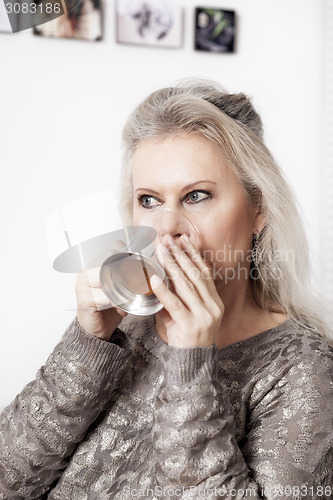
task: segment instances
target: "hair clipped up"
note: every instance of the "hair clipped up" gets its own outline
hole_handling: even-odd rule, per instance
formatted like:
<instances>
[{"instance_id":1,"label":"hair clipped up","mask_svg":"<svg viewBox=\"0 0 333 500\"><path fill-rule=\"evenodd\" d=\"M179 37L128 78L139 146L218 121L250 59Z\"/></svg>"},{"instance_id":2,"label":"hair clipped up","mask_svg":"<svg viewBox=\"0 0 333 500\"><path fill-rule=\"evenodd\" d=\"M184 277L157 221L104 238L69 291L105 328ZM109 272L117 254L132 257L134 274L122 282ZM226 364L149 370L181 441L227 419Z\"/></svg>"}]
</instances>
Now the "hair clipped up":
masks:
<instances>
[{"instance_id":1,"label":"hair clipped up","mask_svg":"<svg viewBox=\"0 0 333 500\"><path fill-rule=\"evenodd\" d=\"M251 103L245 94L242 93L238 94L223 95L225 96L221 99L218 95L216 100L210 99L205 99L217 107L231 118L248 127L259 137L263 140L263 128L261 119L254 109Z\"/></svg>"},{"instance_id":2,"label":"hair clipped up","mask_svg":"<svg viewBox=\"0 0 333 500\"><path fill-rule=\"evenodd\" d=\"M214 105L221 111L226 114L231 118L248 127L259 137L263 140L263 126L261 118L254 108L250 99L250 98L243 93L238 93L236 94L230 93L222 86L203 79L197 79L194 81L190 79L184 79L179 84L181 89L187 93L188 92Z\"/></svg>"}]
</instances>

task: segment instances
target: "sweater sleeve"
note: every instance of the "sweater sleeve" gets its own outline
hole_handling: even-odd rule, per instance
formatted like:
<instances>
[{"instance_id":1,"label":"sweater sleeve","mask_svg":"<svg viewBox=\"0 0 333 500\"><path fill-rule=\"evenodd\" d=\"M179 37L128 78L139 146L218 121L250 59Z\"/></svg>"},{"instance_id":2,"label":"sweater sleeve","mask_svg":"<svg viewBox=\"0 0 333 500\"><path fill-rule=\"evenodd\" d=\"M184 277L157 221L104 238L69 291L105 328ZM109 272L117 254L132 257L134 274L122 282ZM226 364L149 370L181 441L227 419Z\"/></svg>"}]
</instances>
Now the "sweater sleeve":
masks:
<instances>
[{"instance_id":1,"label":"sweater sleeve","mask_svg":"<svg viewBox=\"0 0 333 500\"><path fill-rule=\"evenodd\" d=\"M59 477L67 465L69 458L75 447L84 437L89 427L97 417L110 396L115 374L122 363L125 355L124 349L111 342L106 342L86 333L75 320L69 332L51 354L46 363L38 372L35 380L27 385L11 404L5 409L0 417L0 499L23 500L40 498Z\"/></svg>"},{"instance_id":2,"label":"sweater sleeve","mask_svg":"<svg viewBox=\"0 0 333 500\"><path fill-rule=\"evenodd\" d=\"M168 347L161 356L164 376L155 403L155 420L153 437L156 465L156 484L166 492L165 498L218 498L233 499L254 498L258 499L293 498L327 498L333 493L331 472L332 466L332 418L329 411L333 395L331 379L318 377L312 372L310 378L302 377L295 366L250 410L248 433L241 449L236 441L234 419L226 389L217 379L216 373L217 361L217 346L212 346L205 348L181 348ZM304 371L306 360L299 369ZM327 370L327 366L321 369L323 373Z\"/></svg>"}]
</instances>

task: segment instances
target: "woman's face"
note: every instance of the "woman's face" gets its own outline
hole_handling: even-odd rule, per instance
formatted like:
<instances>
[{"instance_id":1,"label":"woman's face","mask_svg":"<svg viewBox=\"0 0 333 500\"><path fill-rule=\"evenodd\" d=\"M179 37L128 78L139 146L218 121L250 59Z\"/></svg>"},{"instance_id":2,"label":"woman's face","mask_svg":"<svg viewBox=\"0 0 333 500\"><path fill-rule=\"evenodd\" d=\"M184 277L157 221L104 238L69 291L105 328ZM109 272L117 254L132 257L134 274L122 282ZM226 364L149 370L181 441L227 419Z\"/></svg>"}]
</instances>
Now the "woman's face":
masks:
<instances>
[{"instance_id":1,"label":"woman's face","mask_svg":"<svg viewBox=\"0 0 333 500\"><path fill-rule=\"evenodd\" d=\"M256 207L251 206L236 175L227 165L220 148L214 143L199 134L186 134L155 140L147 140L140 145L132 157L134 196L133 223L138 226L142 218L152 210L157 212L160 207L173 209L188 218L196 228L198 233L198 249L212 269L215 281L246 278L249 271L251 257L252 235L262 229L263 223ZM168 230L177 240L179 230L176 226Z\"/></svg>"}]
</instances>

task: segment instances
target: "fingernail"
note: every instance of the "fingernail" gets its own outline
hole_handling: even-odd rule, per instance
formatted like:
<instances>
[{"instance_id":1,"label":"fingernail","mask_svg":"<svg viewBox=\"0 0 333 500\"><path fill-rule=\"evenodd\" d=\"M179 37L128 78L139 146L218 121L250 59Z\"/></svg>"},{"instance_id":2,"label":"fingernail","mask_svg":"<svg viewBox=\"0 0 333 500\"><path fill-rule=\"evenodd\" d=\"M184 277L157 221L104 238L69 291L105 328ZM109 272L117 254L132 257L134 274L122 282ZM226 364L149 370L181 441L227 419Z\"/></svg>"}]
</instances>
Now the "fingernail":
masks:
<instances>
[{"instance_id":1,"label":"fingernail","mask_svg":"<svg viewBox=\"0 0 333 500\"><path fill-rule=\"evenodd\" d=\"M191 242L190 241L189 237L185 234L184 234L180 237L187 243Z\"/></svg>"},{"instance_id":2,"label":"fingernail","mask_svg":"<svg viewBox=\"0 0 333 500\"><path fill-rule=\"evenodd\" d=\"M150 282L152 289L156 288L162 283L162 279L158 276L155 274L151 276L150 281Z\"/></svg>"},{"instance_id":3,"label":"fingernail","mask_svg":"<svg viewBox=\"0 0 333 500\"><path fill-rule=\"evenodd\" d=\"M164 237L165 239L169 245L173 245L175 244L175 240L174 239L170 234L166 234Z\"/></svg>"}]
</instances>

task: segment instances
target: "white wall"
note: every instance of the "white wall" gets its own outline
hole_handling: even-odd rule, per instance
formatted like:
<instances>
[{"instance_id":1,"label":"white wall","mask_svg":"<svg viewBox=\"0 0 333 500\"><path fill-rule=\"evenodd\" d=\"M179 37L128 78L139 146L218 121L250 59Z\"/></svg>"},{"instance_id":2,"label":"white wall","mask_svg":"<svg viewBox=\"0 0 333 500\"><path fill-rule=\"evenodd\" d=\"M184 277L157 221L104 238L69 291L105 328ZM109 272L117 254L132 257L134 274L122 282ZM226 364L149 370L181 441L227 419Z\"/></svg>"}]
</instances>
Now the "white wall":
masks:
<instances>
[{"instance_id":1,"label":"white wall","mask_svg":"<svg viewBox=\"0 0 333 500\"><path fill-rule=\"evenodd\" d=\"M1 73L0 86L0 148L1 170L0 199L1 235L0 258L1 286L0 345L0 408L9 403L27 382L31 380L75 314L74 276L55 273L51 267L44 226L49 213L63 203L109 187L115 189L120 160L120 132L128 113L150 91L186 76L200 76L220 81L231 91L243 91L253 97L266 125L266 141L289 177L301 202L314 253L319 255L321 219L320 215L322 43L322 0L244 0L208 1L181 0L185 8L185 46L179 50L143 48L115 44L114 2L105 4L105 37L103 42L96 43L35 37L28 31L13 35L0 34ZM238 16L238 38L236 54L217 55L193 51L193 9L199 5L234 8Z\"/></svg>"}]
</instances>

